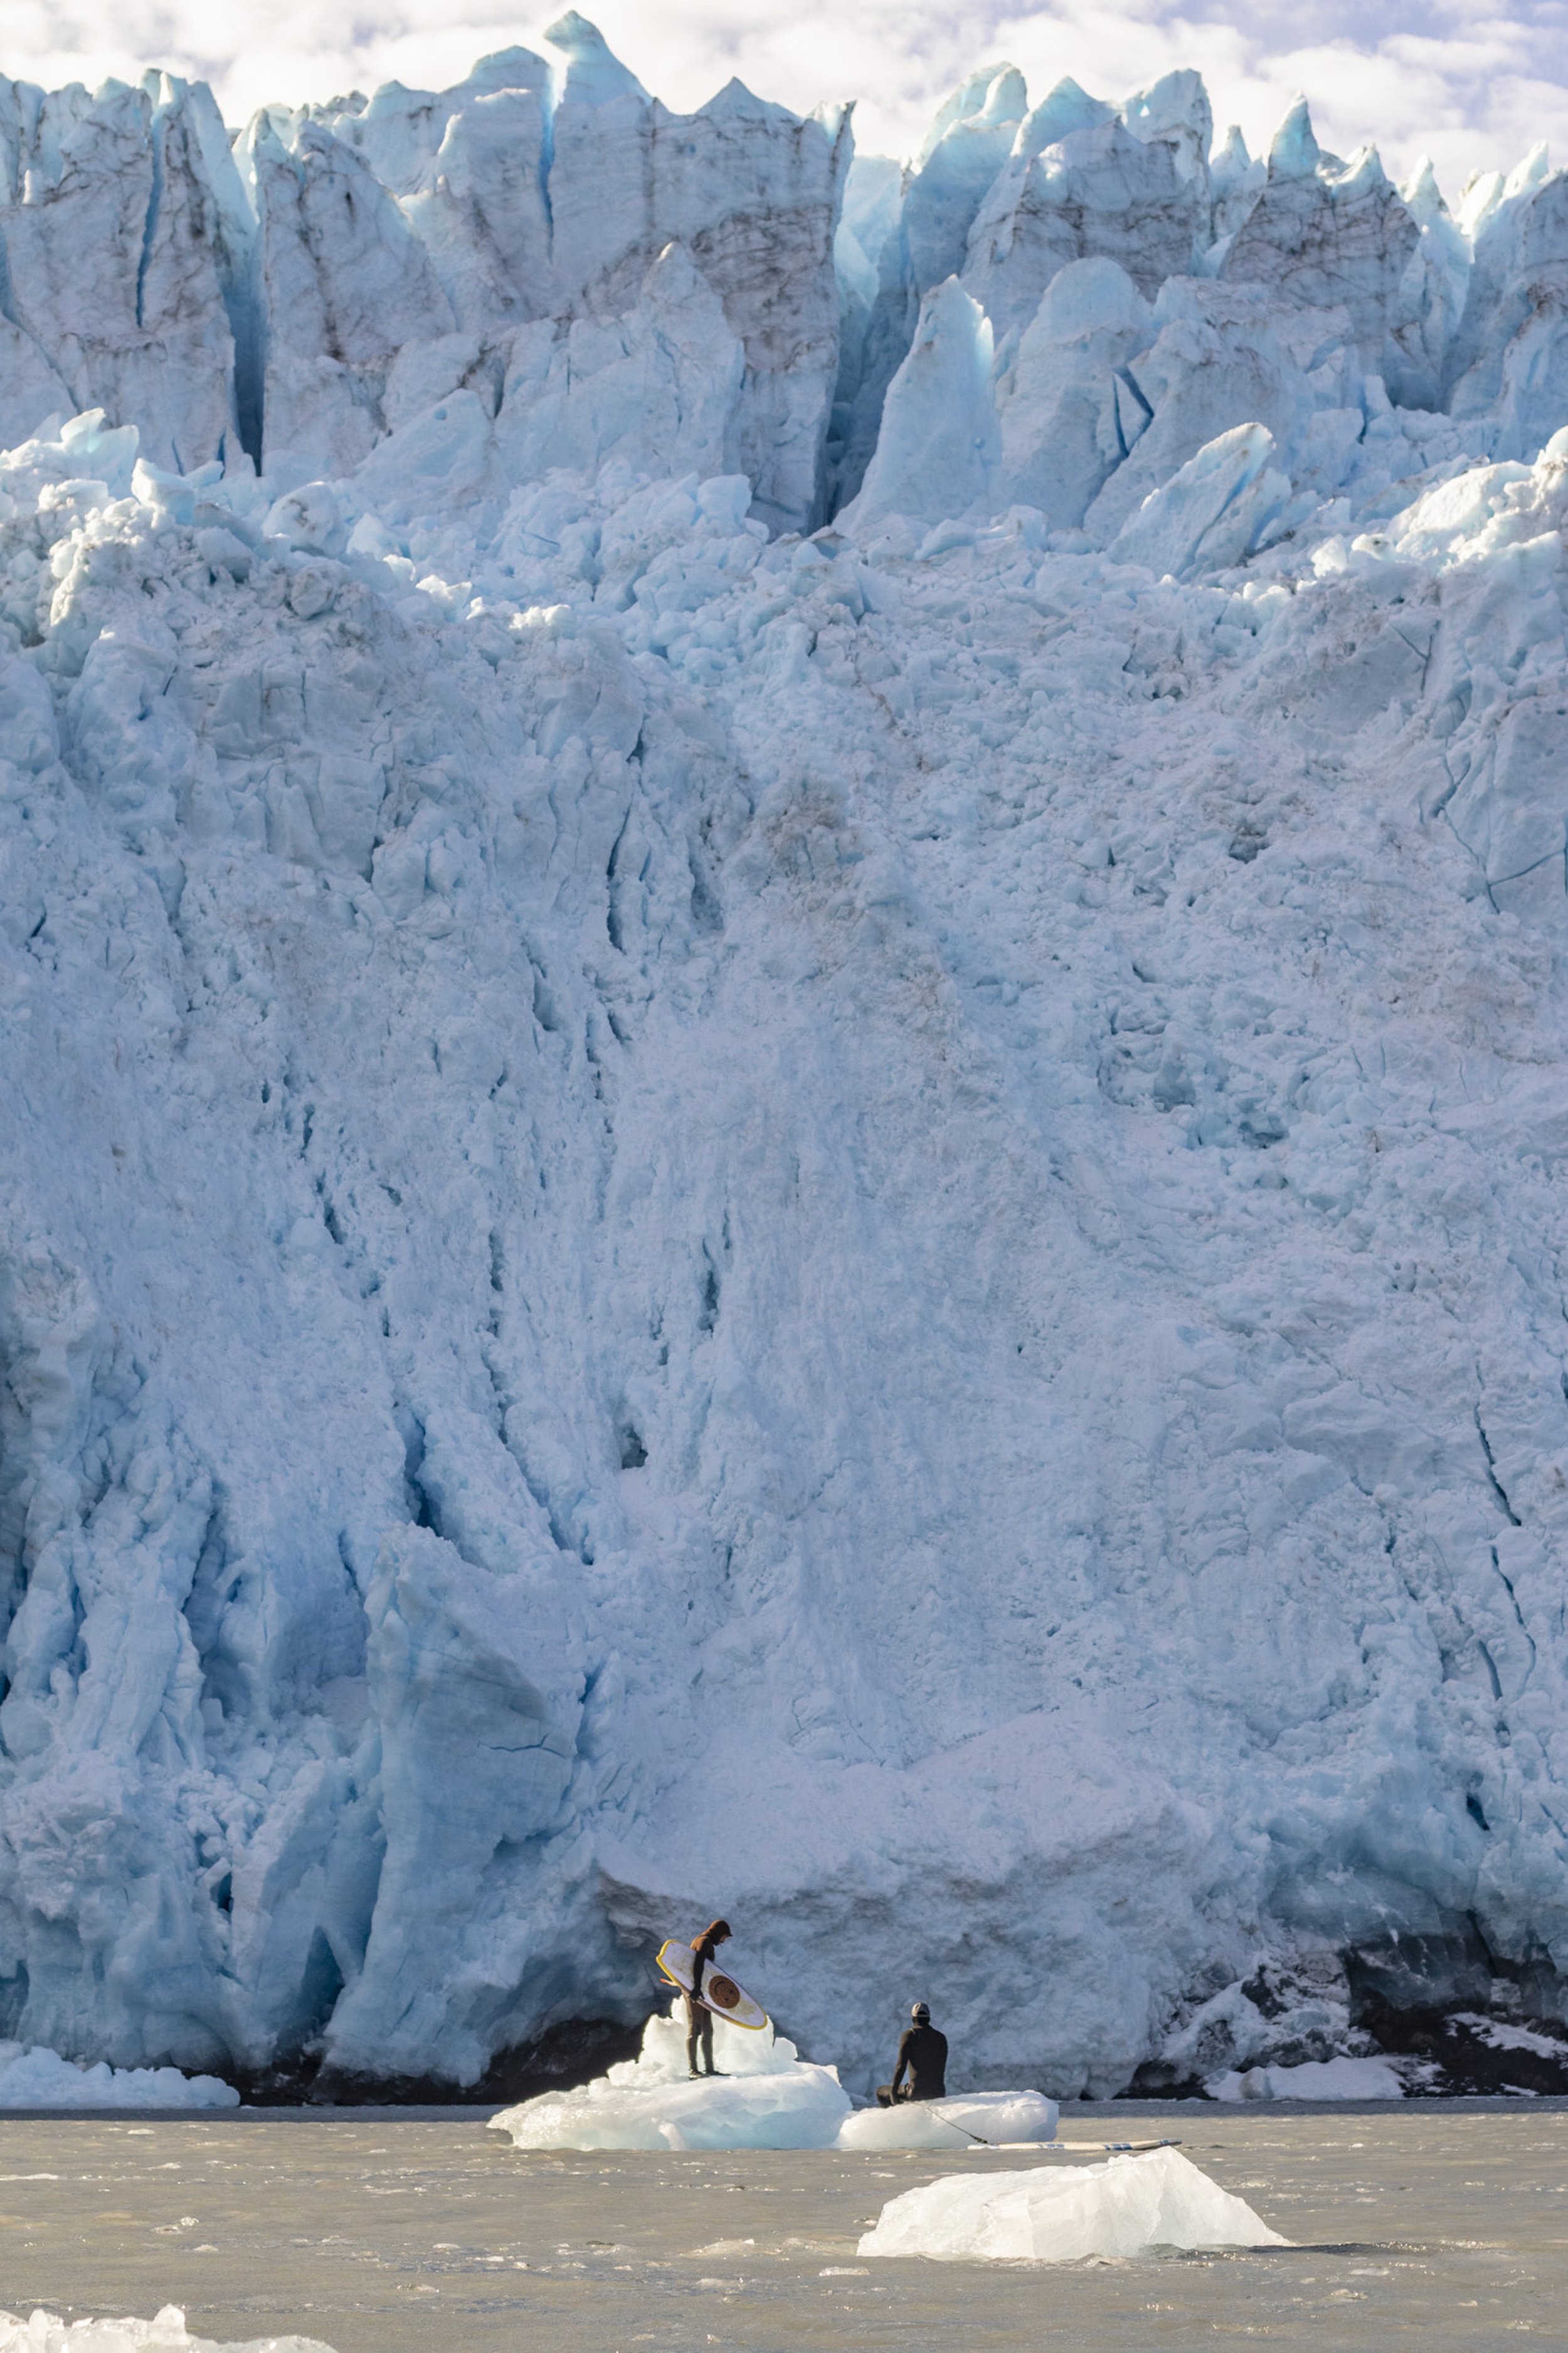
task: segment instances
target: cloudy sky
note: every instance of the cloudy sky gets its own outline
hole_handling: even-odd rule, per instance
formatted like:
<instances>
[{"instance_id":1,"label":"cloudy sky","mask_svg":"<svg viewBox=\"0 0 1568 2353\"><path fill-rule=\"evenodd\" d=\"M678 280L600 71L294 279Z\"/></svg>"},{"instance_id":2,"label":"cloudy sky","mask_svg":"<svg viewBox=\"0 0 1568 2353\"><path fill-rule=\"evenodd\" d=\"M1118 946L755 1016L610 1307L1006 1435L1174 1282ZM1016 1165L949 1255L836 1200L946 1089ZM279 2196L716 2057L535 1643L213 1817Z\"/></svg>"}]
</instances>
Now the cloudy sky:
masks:
<instances>
[{"instance_id":1,"label":"cloudy sky","mask_svg":"<svg viewBox=\"0 0 1568 2353\"><path fill-rule=\"evenodd\" d=\"M1275 0L1191 0L1186 9L1154 0L1054 0L1044 7L996 0L602 0L585 9L647 85L674 107L693 108L734 73L762 93L804 109L824 99L856 98L858 144L879 152L907 153L949 86L973 63L1005 58L1023 68L1037 98L1066 72L1099 94L1116 98L1176 65L1198 65L1208 79L1218 123L1239 121L1255 149L1266 141L1295 92L1307 92L1322 141L1342 152L1375 137L1390 167L1401 171L1427 151L1451 195L1476 168L1509 167L1540 138L1568 163L1568 0L1509 0L1494 11L1476 0L1328 0L1308 6ZM133 78L151 63L210 79L233 121L263 100L321 98L389 79L434 87L459 78L478 54L537 34L550 19L489 0L0 0L0 69L38 81Z\"/></svg>"}]
</instances>

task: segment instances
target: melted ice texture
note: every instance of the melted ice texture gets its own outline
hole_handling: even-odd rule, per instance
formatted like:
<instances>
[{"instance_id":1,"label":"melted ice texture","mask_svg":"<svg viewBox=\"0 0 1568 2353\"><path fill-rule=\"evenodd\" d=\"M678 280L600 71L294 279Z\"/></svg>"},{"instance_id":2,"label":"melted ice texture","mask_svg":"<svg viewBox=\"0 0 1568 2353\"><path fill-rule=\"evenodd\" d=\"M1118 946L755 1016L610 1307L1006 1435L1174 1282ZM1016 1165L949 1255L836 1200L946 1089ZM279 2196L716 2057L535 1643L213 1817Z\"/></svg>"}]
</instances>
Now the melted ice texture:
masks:
<instances>
[{"instance_id":1,"label":"melted ice texture","mask_svg":"<svg viewBox=\"0 0 1568 2353\"><path fill-rule=\"evenodd\" d=\"M1243 2200L1225 2191L1173 2148L1114 2157L1102 2166L945 2177L890 2200L858 2246L860 2256L979 2259L1050 2263L1135 2257L1160 2248L1184 2250L1288 2244Z\"/></svg>"},{"instance_id":2,"label":"melted ice texture","mask_svg":"<svg viewBox=\"0 0 1568 2353\"><path fill-rule=\"evenodd\" d=\"M733 85L689 118L668 114L574 16L451 89L264 111L232 142L200 86L0 90L0 1071L1 2031L89 2062L251 2071L311 2050L341 2077L475 2082L493 2054L574 2018L642 2016L656 1943L725 1908L740 1978L861 2094L888 2069L901 2009L930 1998L971 2084L1111 2093L1169 2042L1184 2077L1328 2063L1349 2033L1342 1952L1383 1954L1393 1991L1486 2006L1489 1963L1564 1952L1568 1472L1563 1292L1568 182L1539 153L1463 198L1320 152L1302 108L1256 161L1180 73L1118 105L991 69L958 90L907 172ZM1241 1992L1264 1966L1310 1989L1286 2014Z\"/></svg>"}]
</instances>

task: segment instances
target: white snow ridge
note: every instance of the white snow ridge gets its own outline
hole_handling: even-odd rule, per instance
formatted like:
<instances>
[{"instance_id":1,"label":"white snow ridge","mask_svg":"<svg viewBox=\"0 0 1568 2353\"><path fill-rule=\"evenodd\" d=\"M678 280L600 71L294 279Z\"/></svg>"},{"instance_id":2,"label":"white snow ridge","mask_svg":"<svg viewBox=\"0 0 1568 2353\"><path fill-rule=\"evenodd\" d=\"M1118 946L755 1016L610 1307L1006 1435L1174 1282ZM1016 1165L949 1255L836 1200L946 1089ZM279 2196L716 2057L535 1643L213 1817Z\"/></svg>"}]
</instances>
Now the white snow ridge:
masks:
<instances>
[{"instance_id":1,"label":"white snow ridge","mask_svg":"<svg viewBox=\"0 0 1568 2353\"><path fill-rule=\"evenodd\" d=\"M800 119L732 84L692 116L670 114L575 16L452 88L265 111L233 139L200 86L0 90L0 2035L84 2063L343 2084L468 2085L647 2014L658 1942L725 1910L737 1972L821 2076L814 2132L870 2091L918 1995L952 2038L957 2088L1298 2090L1399 2044L1409 2012L1510 2020L1542 2047L1426 2038L1547 2088L1568 1943L1565 873L1568 179L1537 157L1458 202L1319 150L1303 107L1256 160L1181 72L1117 105L991 67L955 93L912 165L855 157L845 111Z\"/></svg>"}]
</instances>

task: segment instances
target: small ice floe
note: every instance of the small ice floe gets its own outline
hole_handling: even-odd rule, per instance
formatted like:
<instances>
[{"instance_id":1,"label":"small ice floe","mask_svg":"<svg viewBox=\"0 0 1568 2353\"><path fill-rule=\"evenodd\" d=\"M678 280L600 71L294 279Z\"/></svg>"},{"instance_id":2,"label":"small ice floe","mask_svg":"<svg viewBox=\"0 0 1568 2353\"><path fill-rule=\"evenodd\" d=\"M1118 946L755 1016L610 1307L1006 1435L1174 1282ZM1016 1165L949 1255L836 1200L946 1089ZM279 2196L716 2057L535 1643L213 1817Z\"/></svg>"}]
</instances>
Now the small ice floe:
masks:
<instances>
[{"instance_id":1,"label":"small ice floe","mask_svg":"<svg viewBox=\"0 0 1568 2353\"><path fill-rule=\"evenodd\" d=\"M858 2244L860 2257L921 2256L942 2260L981 2259L1047 2263L1138 2256L1158 2250L1287 2245L1243 2200L1225 2191L1173 2148L1111 2157L1107 2163L1080 2168L1045 2166L1026 2171L944 2177L889 2201L873 2229Z\"/></svg>"},{"instance_id":2,"label":"small ice floe","mask_svg":"<svg viewBox=\"0 0 1568 2353\"><path fill-rule=\"evenodd\" d=\"M942 2149L1046 2143L1056 2139L1058 2123L1058 2104L1035 2090L975 2094L936 2101L902 2102L890 2108L868 2107L846 2117L836 2142L838 2148L879 2151Z\"/></svg>"},{"instance_id":3,"label":"small ice floe","mask_svg":"<svg viewBox=\"0 0 1568 2353\"><path fill-rule=\"evenodd\" d=\"M766 2031L743 2031L716 2019L714 2035L715 2077L693 2081L688 2074L683 2021L657 2013L647 2021L639 2058L612 2066L606 2075L568 2092L545 2094L502 2111L490 2120L492 2128L508 2132L518 2148L700 2150L739 2148L816 2148L832 2147L851 2105L834 2068L801 2061L793 2043Z\"/></svg>"},{"instance_id":4,"label":"small ice floe","mask_svg":"<svg viewBox=\"0 0 1568 2353\"><path fill-rule=\"evenodd\" d=\"M1258 2065L1241 2071L1232 2070L1207 2079L1204 2087L1211 2098L1228 2102L1288 2099L1311 2101L1397 2100L1405 2096L1406 2086L1395 2063L1384 2057L1356 2057L1339 2055L1323 2062L1309 2062L1291 2066Z\"/></svg>"},{"instance_id":5,"label":"small ice floe","mask_svg":"<svg viewBox=\"0 0 1568 2353\"><path fill-rule=\"evenodd\" d=\"M222 2345L187 2334L184 2311L171 2305L161 2309L151 2321L133 2317L68 2319L37 2308L26 2319L0 2310L0 2353L333 2353L320 2341L291 2335Z\"/></svg>"},{"instance_id":6,"label":"small ice floe","mask_svg":"<svg viewBox=\"0 0 1568 2353\"><path fill-rule=\"evenodd\" d=\"M44 2046L26 2047L16 2042L0 2042L0 2111L36 2108L145 2109L221 2108L238 2105L239 2094L232 2085L213 2075L186 2076L174 2067L121 2069L101 2062L87 2066L76 2064Z\"/></svg>"}]
</instances>

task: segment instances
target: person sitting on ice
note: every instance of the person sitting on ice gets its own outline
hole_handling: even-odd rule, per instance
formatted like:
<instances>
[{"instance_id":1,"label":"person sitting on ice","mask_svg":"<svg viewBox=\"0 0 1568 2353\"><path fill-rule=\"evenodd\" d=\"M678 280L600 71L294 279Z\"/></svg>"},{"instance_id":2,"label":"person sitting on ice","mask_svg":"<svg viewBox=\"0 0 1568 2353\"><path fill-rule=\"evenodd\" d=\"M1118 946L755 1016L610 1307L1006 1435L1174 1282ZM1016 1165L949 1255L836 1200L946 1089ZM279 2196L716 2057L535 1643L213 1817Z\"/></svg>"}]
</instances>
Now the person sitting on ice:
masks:
<instances>
[{"instance_id":1,"label":"person sitting on ice","mask_svg":"<svg viewBox=\"0 0 1568 2353\"><path fill-rule=\"evenodd\" d=\"M921 2000L911 2007L911 2024L900 2040L897 2064L891 2084L878 2087L879 2105L888 2106L906 2101L941 2100L945 2097L945 2069L948 2052L948 2038L931 2026L929 2006Z\"/></svg>"},{"instance_id":2,"label":"person sitting on ice","mask_svg":"<svg viewBox=\"0 0 1568 2353\"><path fill-rule=\"evenodd\" d=\"M712 2051L713 2010L698 1998L703 1983L705 1968L714 1961L717 1947L731 1938L731 1932L728 1923L721 1918L715 1919L693 1944L692 1991L686 1996L688 2019L687 2052L691 2079L699 2078L698 2050L700 2043L703 2059L703 2073L711 2078L715 2073Z\"/></svg>"}]
</instances>

